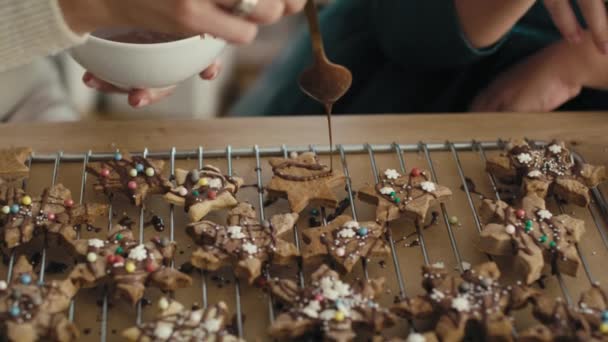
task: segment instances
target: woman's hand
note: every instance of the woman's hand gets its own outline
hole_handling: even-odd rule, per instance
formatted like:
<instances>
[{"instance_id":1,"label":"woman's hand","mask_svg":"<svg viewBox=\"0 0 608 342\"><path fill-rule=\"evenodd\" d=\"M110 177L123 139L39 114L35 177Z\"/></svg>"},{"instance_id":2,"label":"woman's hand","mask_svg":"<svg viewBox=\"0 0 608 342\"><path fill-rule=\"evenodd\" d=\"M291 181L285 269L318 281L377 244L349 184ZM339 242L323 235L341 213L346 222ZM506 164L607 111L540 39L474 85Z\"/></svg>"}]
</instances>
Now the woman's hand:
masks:
<instances>
[{"instance_id":1,"label":"woman's hand","mask_svg":"<svg viewBox=\"0 0 608 342\"><path fill-rule=\"evenodd\" d=\"M587 24L588 29L591 33L594 42L598 49L604 54L608 54L608 14L606 11L606 6L603 0L576 0L579 6ZM569 0L544 0L544 4L551 16L555 24L565 39L572 43L578 43L582 41L583 31L578 22Z\"/></svg>"},{"instance_id":2,"label":"woman's hand","mask_svg":"<svg viewBox=\"0 0 608 342\"><path fill-rule=\"evenodd\" d=\"M548 112L556 109L579 94L582 87L582 82L568 67L560 55L562 50L560 46L553 45L530 57L502 73L485 89L478 94L472 104L470 110L476 112L498 112L502 111L523 112Z\"/></svg>"},{"instance_id":3,"label":"woman's hand","mask_svg":"<svg viewBox=\"0 0 608 342\"><path fill-rule=\"evenodd\" d=\"M88 87L104 93L109 93L128 94L128 102L132 107L137 108L143 107L147 105L155 103L172 94L176 87L175 86L159 89L141 89L125 90L102 80L98 78L90 72L86 72L83 77L83 81ZM198 75L205 80L214 80L219 74L221 70L221 62L216 61Z\"/></svg>"}]
</instances>

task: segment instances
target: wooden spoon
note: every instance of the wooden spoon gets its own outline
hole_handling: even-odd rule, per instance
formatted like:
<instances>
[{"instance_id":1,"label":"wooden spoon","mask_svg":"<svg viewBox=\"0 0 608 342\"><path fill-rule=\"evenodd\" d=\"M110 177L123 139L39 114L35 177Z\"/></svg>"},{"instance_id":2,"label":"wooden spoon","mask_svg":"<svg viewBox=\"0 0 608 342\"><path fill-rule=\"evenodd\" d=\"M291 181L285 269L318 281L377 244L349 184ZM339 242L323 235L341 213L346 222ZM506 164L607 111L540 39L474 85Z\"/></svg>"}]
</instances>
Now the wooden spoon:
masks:
<instances>
[{"instance_id":1,"label":"wooden spoon","mask_svg":"<svg viewBox=\"0 0 608 342\"><path fill-rule=\"evenodd\" d=\"M324 47L317 14L317 9L314 0L308 0L305 10L307 17L310 31L314 57L314 61L312 65L301 73L299 80L299 85L301 90L306 94L315 100L325 105L328 115L331 111L332 105L346 93L352 84L352 75L350 71L343 66L330 62L325 54Z\"/></svg>"}]
</instances>

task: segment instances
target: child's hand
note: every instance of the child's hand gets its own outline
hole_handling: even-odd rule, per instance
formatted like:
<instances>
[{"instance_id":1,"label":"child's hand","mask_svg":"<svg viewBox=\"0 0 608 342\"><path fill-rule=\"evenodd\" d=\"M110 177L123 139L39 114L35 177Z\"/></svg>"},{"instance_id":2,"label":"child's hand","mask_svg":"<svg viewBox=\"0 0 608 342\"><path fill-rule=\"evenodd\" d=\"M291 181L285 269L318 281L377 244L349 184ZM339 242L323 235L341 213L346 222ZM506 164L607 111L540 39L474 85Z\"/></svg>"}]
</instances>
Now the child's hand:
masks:
<instances>
[{"instance_id":1,"label":"child's hand","mask_svg":"<svg viewBox=\"0 0 608 342\"><path fill-rule=\"evenodd\" d=\"M172 94L176 87L176 86L160 89L134 89L129 91L118 87L102 80L96 77L90 72L86 72L83 77L83 81L88 87L104 93L113 93L128 94L128 103L135 108L139 108L159 101ZM200 77L205 80L214 80L219 74L221 70L221 62L216 61L199 74Z\"/></svg>"},{"instance_id":2,"label":"child's hand","mask_svg":"<svg viewBox=\"0 0 608 342\"><path fill-rule=\"evenodd\" d=\"M562 44L555 44L518 63L501 74L485 89L478 94L471 105L471 111L482 112L512 111L517 112L546 112L554 110L580 93L582 86L575 72L570 68L562 57Z\"/></svg>"},{"instance_id":3,"label":"child's hand","mask_svg":"<svg viewBox=\"0 0 608 342\"><path fill-rule=\"evenodd\" d=\"M596 46L604 54L608 54L608 21L606 7L603 0L578 0L577 2L585 19L588 28L591 33ZM544 4L551 16L554 23L566 40L575 43L582 41L582 36L583 32L574 13L569 0L544 0Z\"/></svg>"}]
</instances>

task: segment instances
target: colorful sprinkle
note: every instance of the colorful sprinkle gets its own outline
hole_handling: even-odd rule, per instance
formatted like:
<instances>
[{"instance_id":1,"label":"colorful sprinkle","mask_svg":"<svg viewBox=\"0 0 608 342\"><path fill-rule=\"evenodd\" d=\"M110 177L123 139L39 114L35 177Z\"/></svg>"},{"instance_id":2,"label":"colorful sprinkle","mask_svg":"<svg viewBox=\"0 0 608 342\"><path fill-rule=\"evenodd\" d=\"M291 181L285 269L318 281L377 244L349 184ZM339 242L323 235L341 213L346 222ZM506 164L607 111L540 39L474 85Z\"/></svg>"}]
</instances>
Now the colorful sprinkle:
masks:
<instances>
[{"instance_id":1,"label":"colorful sprinkle","mask_svg":"<svg viewBox=\"0 0 608 342\"><path fill-rule=\"evenodd\" d=\"M119 161L123 159L123 157L121 153L120 152L116 152L114 155L114 159L117 161Z\"/></svg>"},{"instance_id":2,"label":"colorful sprinkle","mask_svg":"<svg viewBox=\"0 0 608 342\"><path fill-rule=\"evenodd\" d=\"M105 178L109 177L110 173L110 170L106 168L104 168L100 171L100 175Z\"/></svg>"},{"instance_id":3,"label":"colorful sprinkle","mask_svg":"<svg viewBox=\"0 0 608 342\"><path fill-rule=\"evenodd\" d=\"M558 244L554 241L551 241L549 244L549 245L551 248L555 248L557 245Z\"/></svg>"},{"instance_id":4,"label":"colorful sprinkle","mask_svg":"<svg viewBox=\"0 0 608 342\"><path fill-rule=\"evenodd\" d=\"M137 163L135 167L136 171L139 172L143 172L144 170L144 165L140 163Z\"/></svg>"},{"instance_id":5,"label":"colorful sprinkle","mask_svg":"<svg viewBox=\"0 0 608 342\"><path fill-rule=\"evenodd\" d=\"M344 312L340 311L336 311L334 319L339 322L343 321L345 318Z\"/></svg>"},{"instance_id":6,"label":"colorful sprinkle","mask_svg":"<svg viewBox=\"0 0 608 342\"><path fill-rule=\"evenodd\" d=\"M608 323L602 323L600 326L600 332L603 334L608 334Z\"/></svg>"},{"instance_id":7,"label":"colorful sprinkle","mask_svg":"<svg viewBox=\"0 0 608 342\"><path fill-rule=\"evenodd\" d=\"M319 215L319 210L315 208L313 208L310 212L310 213L312 216L316 216Z\"/></svg>"},{"instance_id":8,"label":"colorful sprinkle","mask_svg":"<svg viewBox=\"0 0 608 342\"><path fill-rule=\"evenodd\" d=\"M193 190L192 193L193 196L198 197L200 194L198 190Z\"/></svg>"},{"instance_id":9,"label":"colorful sprinkle","mask_svg":"<svg viewBox=\"0 0 608 342\"><path fill-rule=\"evenodd\" d=\"M114 264L116 261L116 256L114 255L109 255L106 257L106 261L111 264Z\"/></svg>"},{"instance_id":10,"label":"colorful sprinkle","mask_svg":"<svg viewBox=\"0 0 608 342\"><path fill-rule=\"evenodd\" d=\"M528 229L533 227L533 221L531 220L527 220L525 223L525 227L528 228Z\"/></svg>"},{"instance_id":11,"label":"colorful sprinkle","mask_svg":"<svg viewBox=\"0 0 608 342\"><path fill-rule=\"evenodd\" d=\"M49 212L48 214L47 212L47 216L46 214L48 220L50 221L54 221L56 218L56 214L51 212Z\"/></svg>"},{"instance_id":12,"label":"colorful sprinkle","mask_svg":"<svg viewBox=\"0 0 608 342\"><path fill-rule=\"evenodd\" d=\"M396 192L394 191L393 190L390 194L391 199L392 198L396 196Z\"/></svg>"},{"instance_id":13,"label":"colorful sprinkle","mask_svg":"<svg viewBox=\"0 0 608 342\"><path fill-rule=\"evenodd\" d=\"M608 322L608 310L606 310L602 312L602 319L604 322Z\"/></svg>"},{"instance_id":14,"label":"colorful sprinkle","mask_svg":"<svg viewBox=\"0 0 608 342\"><path fill-rule=\"evenodd\" d=\"M146 176L151 177L153 177L155 175L155 171L154 168L150 167L146 168L145 172Z\"/></svg>"},{"instance_id":15,"label":"colorful sprinkle","mask_svg":"<svg viewBox=\"0 0 608 342\"><path fill-rule=\"evenodd\" d=\"M13 204L10 209L10 212L14 214L17 214L20 210L20 206L17 204Z\"/></svg>"},{"instance_id":16,"label":"colorful sprinkle","mask_svg":"<svg viewBox=\"0 0 608 342\"><path fill-rule=\"evenodd\" d=\"M32 282L32 278L30 274L22 274L20 277L21 284L28 285Z\"/></svg>"},{"instance_id":17,"label":"colorful sprinkle","mask_svg":"<svg viewBox=\"0 0 608 342\"><path fill-rule=\"evenodd\" d=\"M116 240L119 241L123 239L123 235L120 233L118 233L115 237Z\"/></svg>"},{"instance_id":18,"label":"colorful sprinkle","mask_svg":"<svg viewBox=\"0 0 608 342\"><path fill-rule=\"evenodd\" d=\"M193 183L197 183L200 179L200 177L199 170L195 169L194 169L190 171L190 178Z\"/></svg>"},{"instance_id":19,"label":"colorful sprinkle","mask_svg":"<svg viewBox=\"0 0 608 342\"><path fill-rule=\"evenodd\" d=\"M367 235L368 233L368 229L365 227L360 227L357 232L358 235L363 237Z\"/></svg>"},{"instance_id":20,"label":"colorful sprinkle","mask_svg":"<svg viewBox=\"0 0 608 342\"><path fill-rule=\"evenodd\" d=\"M155 272L157 268L156 264L152 261L148 261L145 267L147 272L150 273Z\"/></svg>"},{"instance_id":21,"label":"colorful sprinkle","mask_svg":"<svg viewBox=\"0 0 608 342\"><path fill-rule=\"evenodd\" d=\"M22 197L21 202L22 204L27 206L32 204L32 199L31 197L26 195Z\"/></svg>"},{"instance_id":22,"label":"colorful sprinkle","mask_svg":"<svg viewBox=\"0 0 608 342\"><path fill-rule=\"evenodd\" d=\"M118 246L115 251L115 254L120 255L124 253L124 248L122 246Z\"/></svg>"},{"instance_id":23,"label":"colorful sprinkle","mask_svg":"<svg viewBox=\"0 0 608 342\"><path fill-rule=\"evenodd\" d=\"M421 170L419 168L413 167L415 168L412 168L410 173L412 177L417 177L421 175Z\"/></svg>"},{"instance_id":24,"label":"colorful sprinkle","mask_svg":"<svg viewBox=\"0 0 608 342\"><path fill-rule=\"evenodd\" d=\"M135 263L131 261L127 261L127 263L125 265L125 270L129 273L133 273L135 271L136 267Z\"/></svg>"},{"instance_id":25,"label":"colorful sprinkle","mask_svg":"<svg viewBox=\"0 0 608 342\"><path fill-rule=\"evenodd\" d=\"M139 172L135 169L130 169L129 172L129 176L133 177L137 177L138 173Z\"/></svg>"},{"instance_id":26,"label":"colorful sprinkle","mask_svg":"<svg viewBox=\"0 0 608 342\"><path fill-rule=\"evenodd\" d=\"M86 257L88 262L92 263L96 261L97 259L97 254L93 252L89 252Z\"/></svg>"},{"instance_id":27,"label":"colorful sprinkle","mask_svg":"<svg viewBox=\"0 0 608 342\"><path fill-rule=\"evenodd\" d=\"M212 200L216 199L217 195L217 191L210 190L209 192L208 190L207 197L211 200Z\"/></svg>"},{"instance_id":28,"label":"colorful sprinkle","mask_svg":"<svg viewBox=\"0 0 608 342\"><path fill-rule=\"evenodd\" d=\"M458 224L459 222L459 220L457 216L451 216L450 218L449 216L448 222L451 224Z\"/></svg>"},{"instance_id":29,"label":"colorful sprinkle","mask_svg":"<svg viewBox=\"0 0 608 342\"><path fill-rule=\"evenodd\" d=\"M137 183L134 181L129 181L127 184L128 188L132 190L135 190L137 187Z\"/></svg>"},{"instance_id":30,"label":"colorful sprinkle","mask_svg":"<svg viewBox=\"0 0 608 342\"><path fill-rule=\"evenodd\" d=\"M207 186L208 184L208 179L204 177L198 180L198 185L201 186Z\"/></svg>"},{"instance_id":31,"label":"colorful sprinkle","mask_svg":"<svg viewBox=\"0 0 608 342\"><path fill-rule=\"evenodd\" d=\"M66 199L64 202L65 207L70 208L74 206L74 201L71 199Z\"/></svg>"},{"instance_id":32,"label":"colorful sprinkle","mask_svg":"<svg viewBox=\"0 0 608 342\"><path fill-rule=\"evenodd\" d=\"M6 205L2 207L1 212L4 214L9 214L11 211L11 207L10 207Z\"/></svg>"},{"instance_id":33,"label":"colorful sprinkle","mask_svg":"<svg viewBox=\"0 0 608 342\"><path fill-rule=\"evenodd\" d=\"M395 197L394 200L394 202L398 204L399 202L400 204L401 200L399 197Z\"/></svg>"},{"instance_id":34,"label":"colorful sprinkle","mask_svg":"<svg viewBox=\"0 0 608 342\"><path fill-rule=\"evenodd\" d=\"M541 243L545 243L547 241L548 237L546 235L542 235L539 239L538 241Z\"/></svg>"},{"instance_id":35,"label":"colorful sprinkle","mask_svg":"<svg viewBox=\"0 0 608 342\"><path fill-rule=\"evenodd\" d=\"M525 210L521 209L518 209L515 214L517 218L522 219L524 218L526 214Z\"/></svg>"},{"instance_id":36,"label":"colorful sprinkle","mask_svg":"<svg viewBox=\"0 0 608 342\"><path fill-rule=\"evenodd\" d=\"M319 293L315 295L315 300L318 301L323 301L324 299L324 298L323 294Z\"/></svg>"},{"instance_id":37,"label":"colorful sprinkle","mask_svg":"<svg viewBox=\"0 0 608 342\"><path fill-rule=\"evenodd\" d=\"M17 317L19 316L21 312L19 307L15 305L16 306L12 306L10 310L10 315L13 317Z\"/></svg>"}]
</instances>

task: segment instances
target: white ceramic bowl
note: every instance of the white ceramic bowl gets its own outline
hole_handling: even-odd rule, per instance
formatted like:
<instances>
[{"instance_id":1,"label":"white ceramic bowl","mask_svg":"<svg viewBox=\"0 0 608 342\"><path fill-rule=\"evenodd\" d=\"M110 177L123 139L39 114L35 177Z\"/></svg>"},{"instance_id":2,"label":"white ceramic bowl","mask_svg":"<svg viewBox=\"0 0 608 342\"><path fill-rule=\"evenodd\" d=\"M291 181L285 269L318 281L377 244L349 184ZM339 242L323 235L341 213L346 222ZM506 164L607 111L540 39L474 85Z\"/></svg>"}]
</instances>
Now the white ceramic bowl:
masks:
<instances>
[{"instance_id":1,"label":"white ceramic bowl","mask_svg":"<svg viewBox=\"0 0 608 342\"><path fill-rule=\"evenodd\" d=\"M94 32L86 43L71 50L71 55L80 65L98 77L113 84L126 89L141 88L162 88L177 84L201 72L215 60L225 47L225 41L207 36L203 38L197 36L165 43L141 44L122 43L104 39L134 31L127 29L113 29Z\"/></svg>"}]
</instances>

